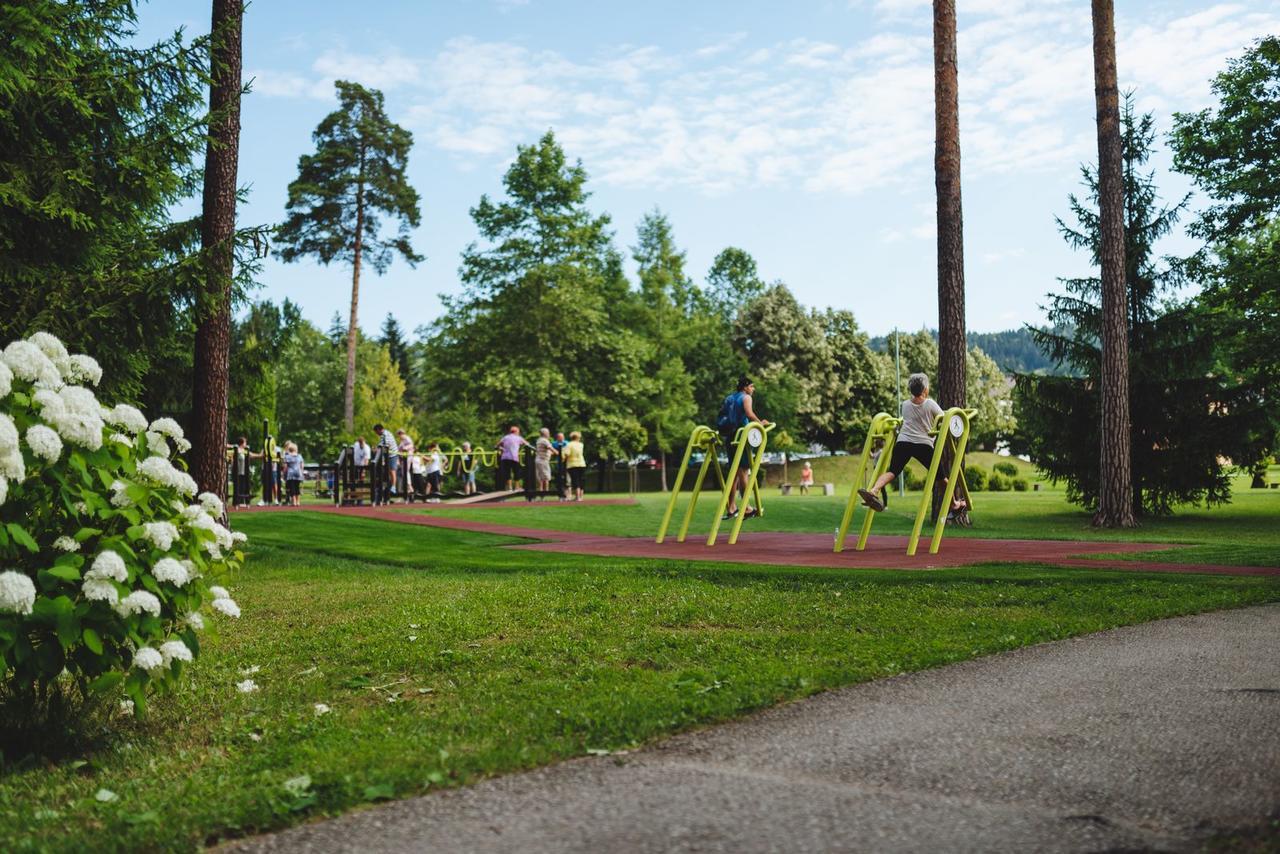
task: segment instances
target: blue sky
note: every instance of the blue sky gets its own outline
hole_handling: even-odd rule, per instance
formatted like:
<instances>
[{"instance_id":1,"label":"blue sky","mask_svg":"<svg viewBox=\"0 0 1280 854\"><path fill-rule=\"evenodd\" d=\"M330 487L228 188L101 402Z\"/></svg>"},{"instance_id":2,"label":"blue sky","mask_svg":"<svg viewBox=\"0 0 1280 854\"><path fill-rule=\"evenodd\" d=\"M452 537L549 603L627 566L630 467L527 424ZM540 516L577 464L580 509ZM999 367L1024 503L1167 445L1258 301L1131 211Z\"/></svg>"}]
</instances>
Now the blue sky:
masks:
<instances>
[{"instance_id":1,"label":"blue sky","mask_svg":"<svg viewBox=\"0 0 1280 854\"><path fill-rule=\"evenodd\" d=\"M255 0L245 20L245 74L256 81L243 105L240 180L252 190L241 223L275 223L283 219L287 189L318 121L335 107L332 80L348 78L385 91L389 114L416 136L408 173L422 197L422 224L413 241L426 260L414 270L397 261L384 276L362 275L361 326L373 332L391 310L408 330L439 316L441 294L458 293L458 253L477 236L468 212L484 192L495 196L517 145L532 143L549 127L589 174L593 209L611 213L619 247L634 245L638 219L656 206L669 216L695 282L701 281L717 252L732 244L753 253L766 280L784 280L805 304L851 309L869 333L936 325L931 24L929 0L879 0L592 3L563 0L474 0L348 3L292 0ZM968 323L975 331L996 331L1043 319L1039 308L1059 277L1086 273L1088 259L1064 247L1053 221L1079 186L1079 164L1096 158L1089 9L1083 0L960 0L958 18ZM1210 105L1209 79L1256 37L1280 31L1280 2L1119 2L1116 7L1120 85L1135 89L1139 107L1155 112L1162 138L1172 112ZM350 269L270 260L259 297L295 300L322 327L349 303ZM195 34L208 31L208 0L156 0L140 7L141 34L154 37L180 26ZM1162 141L1153 165L1166 199L1191 189L1170 172ZM1160 248L1168 253L1188 249L1186 239L1173 236Z\"/></svg>"}]
</instances>

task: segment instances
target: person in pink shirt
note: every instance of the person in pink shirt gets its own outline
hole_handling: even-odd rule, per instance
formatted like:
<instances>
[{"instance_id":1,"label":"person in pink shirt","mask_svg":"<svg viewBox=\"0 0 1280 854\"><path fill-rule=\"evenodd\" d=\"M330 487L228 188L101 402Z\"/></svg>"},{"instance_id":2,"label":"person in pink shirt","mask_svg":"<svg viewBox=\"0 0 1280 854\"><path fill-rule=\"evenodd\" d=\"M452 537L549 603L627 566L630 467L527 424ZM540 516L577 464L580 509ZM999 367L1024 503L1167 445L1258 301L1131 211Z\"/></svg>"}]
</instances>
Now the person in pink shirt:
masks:
<instances>
[{"instance_id":1,"label":"person in pink shirt","mask_svg":"<svg viewBox=\"0 0 1280 854\"><path fill-rule=\"evenodd\" d=\"M520 447L532 447L520 434L520 427L513 425L507 434L502 437L495 447L499 452L499 460L498 483L505 481L507 491L514 490L514 484L520 477Z\"/></svg>"}]
</instances>

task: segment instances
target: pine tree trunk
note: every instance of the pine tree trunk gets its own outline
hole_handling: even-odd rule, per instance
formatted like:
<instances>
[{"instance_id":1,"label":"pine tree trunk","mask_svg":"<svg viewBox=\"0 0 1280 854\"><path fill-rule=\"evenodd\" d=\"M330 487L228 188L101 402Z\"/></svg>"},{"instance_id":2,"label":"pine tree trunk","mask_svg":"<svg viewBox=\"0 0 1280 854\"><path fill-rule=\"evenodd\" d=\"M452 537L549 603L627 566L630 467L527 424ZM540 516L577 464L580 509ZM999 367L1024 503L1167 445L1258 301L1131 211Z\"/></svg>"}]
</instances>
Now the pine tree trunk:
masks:
<instances>
[{"instance_id":1,"label":"pine tree trunk","mask_svg":"<svg viewBox=\"0 0 1280 854\"><path fill-rule=\"evenodd\" d=\"M359 283L361 267L363 220L363 186L357 190L357 222L355 234L353 260L353 276L349 324L347 338L347 366L344 390L344 425L348 433L354 433L354 390L358 336L358 311Z\"/></svg>"},{"instance_id":2,"label":"pine tree trunk","mask_svg":"<svg viewBox=\"0 0 1280 854\"><path fill-rule=\"evenodd\" d=\"M935 169L937 236L939 375L935 379L938 403L944 408L966 405L966 339L960 142L959 138L957 40L955 0L934 0L935 134ZM933 517L939 513L944 486L940 477L934 486ZM950 464L949 452L943 459L944 472Z\"/></svg>"},{"instance_id":3,"label":"pine tree trunk","mask_svg":"<svg viewBox=\"0 0 1280 854\"><path fill-rule=\"evenodd\" d=\"M241 0L213 0L212 21L210 111L214 118L209 128L204 179L201 244L206 266L205 277L196 295L197 326L193 352L192 433L191 471L201 491L211 492L224 498L227 484L226 455L232 284L234 254L242 57L242 29L243 7Z\"/></svg>"},{"instance_id":4,"label":"pine tree trunk","mask_svg":"<svg viewBox=\"0 0 1280 854\"><path fill-rule=\"evenodd\" d=\"M1104 527L1136 527L1131 478L1131 445L1128 378L1127 310L1122 151L1116 63L1113 0L1092 0L1098 150L1098 189L1100 216L1100 252L1102 292L1101 418L1100 477L1099 505L1092 524Z\"/></svg>"},{"instance_id":5,"label":"pine tree trunk","mask_svg":"<svg viewBox=\"0 0 1280 854\"><path fill-rule=\"evenodd\" d=\"M663 493L669 492L667 476L667 454L665 451L661 451L660 455L661 459L661 488Z\"/></svg>"}]
</instances>

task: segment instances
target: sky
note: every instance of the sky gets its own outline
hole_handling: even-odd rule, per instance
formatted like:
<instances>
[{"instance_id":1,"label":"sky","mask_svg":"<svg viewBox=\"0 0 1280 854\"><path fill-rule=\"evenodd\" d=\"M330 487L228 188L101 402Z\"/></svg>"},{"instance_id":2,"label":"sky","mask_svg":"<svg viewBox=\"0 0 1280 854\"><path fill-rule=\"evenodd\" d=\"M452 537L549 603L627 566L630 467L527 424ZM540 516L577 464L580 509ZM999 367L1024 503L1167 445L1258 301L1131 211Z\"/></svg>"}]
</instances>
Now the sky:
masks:
<instances>
[{"instance_id":1,"label":"sky","mask_svg":"<svg viewBox=\"0 0 1280 854\"><path fill-rule=\"evenodd\" d=\"M410 331L440 315L440 295L458 294L459 253L479 236L468 212L484 194L501 196L502 177L520 145L532 144L549 128L588 172L591 210L611 214L616 244L629 256L640 218L656 208L670 219L693 281L701 283L716 254L731 245L751 252L765 281L784 281L805 305L849 309L869 334L937 326L930 0L815 0L795 4L760 0L648 0L644 3L567 0L382 0L360 4L330 0L254 0L244 22L244 68L253 90L243 101L239 180L251 191L238 216L242 225L280 223L299 156L314 150L311 131L336 105L333 80L348 79L385 92L388 115L415 135L407 175L421 197L422 221L411 240L426 260L412 268L397 260L384 275L361 274L360 325L374 333L390 311ZM1089 3L1084 0L958 0L958 22L967 322L972 331L991 332L1044 321L1041 307L1060 277L1088 274L1089 258L1065 247L1054 222L1080 187L1080 165L1096 160ZM1171 170L1165 139L1173 113L1212 106L1210 79L1260 36L1280 31L1280 1L1214 2L1119 0L1116 11L1119 81L1156 120L1159 148L1151 162L1163 198L1175 201L1194 188ZM318 326L350 308L350 268L269 259L254 298L295 301ZM139 8L140 37L157 38L182 26L191 36L209 31L208 0L152 0ZM1188 252L1195 245L1177 233L1158 247L1164 253Z\"/></svg>"}]
</instances>

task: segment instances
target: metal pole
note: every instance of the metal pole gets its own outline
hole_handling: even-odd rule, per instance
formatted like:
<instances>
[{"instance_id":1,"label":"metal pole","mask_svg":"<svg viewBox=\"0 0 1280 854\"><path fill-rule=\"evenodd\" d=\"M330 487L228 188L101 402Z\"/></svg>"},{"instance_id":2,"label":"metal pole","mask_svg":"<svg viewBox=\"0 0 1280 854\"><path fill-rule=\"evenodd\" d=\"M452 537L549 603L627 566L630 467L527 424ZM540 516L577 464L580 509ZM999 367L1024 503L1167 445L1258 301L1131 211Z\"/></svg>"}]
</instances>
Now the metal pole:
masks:
<instances>
[{"instance_id":1,"label":"metal pole","mask_svg":"<svg viewBox=\"0 0 1280 854\"><path fill-rule=\"evenodd\" d=\"M902 399L901 364L900 359L899 332L896 327L894 331L895 341L895 362L897 389L897 398L900 403ZM900 493L900 497L905 496L905 469L897 479ZM882 453L893 453L891 448L886 447L882 449Z\"/></svg>"}]
</instances>

